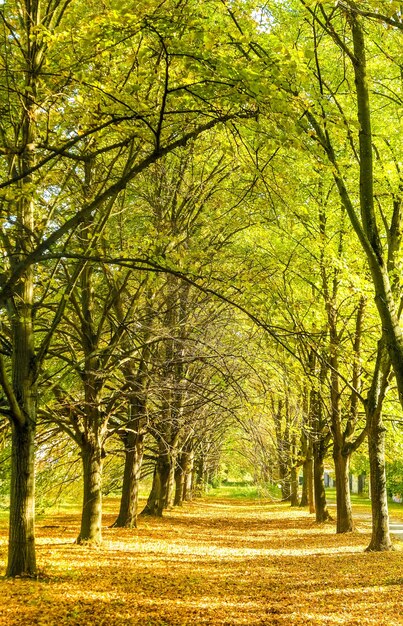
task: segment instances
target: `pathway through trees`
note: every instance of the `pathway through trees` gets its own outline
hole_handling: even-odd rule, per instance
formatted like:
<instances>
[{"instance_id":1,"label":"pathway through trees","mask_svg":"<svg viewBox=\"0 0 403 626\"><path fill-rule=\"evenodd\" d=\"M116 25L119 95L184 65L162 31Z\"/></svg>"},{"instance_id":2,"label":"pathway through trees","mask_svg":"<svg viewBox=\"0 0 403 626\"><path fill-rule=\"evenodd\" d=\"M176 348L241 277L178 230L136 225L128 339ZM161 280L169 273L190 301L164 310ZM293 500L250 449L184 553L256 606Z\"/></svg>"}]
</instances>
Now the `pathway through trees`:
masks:
<instances>
[{"instance_id":1,"label":"pathway through trees","mask_svg":"<svg viewBox=\"0 0 403 626\"><path fill-rule=\"evenodd\" d=\"M115 519L116 501L106 503L104 543L99 549L73 544L79 524L79 515L54 515L38 522L38 559L45 577L38 581L17 579L1 581L0 626L33 625L125 625L160 626L192 624L227 625L289 625L293 624L403 626L401 543L392 553L364 553L370 531L368 511L355 511L356 532L345 535L335 535L333 524L318 526L305 510L291 508L287 505L262 501L206 498L167 513L163 519L142 519L137 530L107 528ZM1 528L1 559L3 568L6 555L6 528Z\"/></svg>"}]
</instances>

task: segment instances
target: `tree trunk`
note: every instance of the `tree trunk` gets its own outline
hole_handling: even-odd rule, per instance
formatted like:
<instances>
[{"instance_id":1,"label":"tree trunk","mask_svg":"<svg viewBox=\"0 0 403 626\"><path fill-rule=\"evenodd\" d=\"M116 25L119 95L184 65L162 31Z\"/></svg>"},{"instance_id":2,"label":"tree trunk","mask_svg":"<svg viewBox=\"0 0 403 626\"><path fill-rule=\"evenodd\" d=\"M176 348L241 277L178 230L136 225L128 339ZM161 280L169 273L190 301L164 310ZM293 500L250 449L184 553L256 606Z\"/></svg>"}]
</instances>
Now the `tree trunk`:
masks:
<instances>
[{"instance_id":1,"label":"tree trunk","mask_svg":"<svg viewBox=\"0 0 403 626\"><path fill-rule=\"evenodd\" d=\"M150 493L148 497L146 505L139 515L142 516L149 515L153 516L157 515L158 503L158 499L160 492L160 475L157 469L157 464L155 464L153 475L153 479Z\"/></svg>"},{"instance_id":2,"label":"tree trunk","mask_svg":"<svg viewBox=\"0 0 403 626\"><path fill-rule=\"evenodd\" d=\"M123 527L130 528L137 527L138 494L141 468L143 458L144 446L144 434L133 433L129 432L125 444L125 463L121 497L119 514L112 527Z\"/></svg>"},{"instance_id":3,"label":"tree trunk","mask_svg":"<svg viewBox=\"0 0 403 626\"><path fill-rule=\"evenodd\" d=\"M168 485L170 474L171 464L168 456L166 453L159 456L154 472L152 488L145 507L139 515L143 516L147 515L152 516L162 517L165 506L168 490Z\"/></svg>"},{"instance_id":4,"label":"tree trunk","mask_svg":"<svg viewBox=\"0 0 403 626\"><path fill-rule=\"evenodd\" d=\"M208 472L205 455L203 451L201 451L200 456L196 465L196 471L195 480L197 495L201 495L205 494L207 490L208 480Z\"/></svg>"},{"instance_id":5,"label":"tree trunk","mask_svg":"<svg viewBox=\"0 0 403 626\"><path fill-rule=\"evenodd\" d=\"M34 440L37 413L36 400L37 391L36 380L36 366L33 315L33 298L34 290L33 269L29 268L15 289L13 302L10 306L13 347L12 352L12 383L8 377L1 354L0 357L0 378L3 391L9 403L11 412L12 442L10 499L10 515L8 561L6 575L11 576L36 576L35 539L34 529L35 517L35 502ZM25 211L21 210L25 219L24 225L27 231L32 232L33 228L30 219L32 205L28 204ZM27 250L30 244L26 243L20 245Z\"/></svg>"},{"instance_id":6,"label":"tree trunk","mask_svg":"<svg viewBox=\"0 0 403 626\"><path fill-rule=\"evenodd\" d=\"M323 523L332 519L327 508L326 495L324 484L324 456L321 444L321 442L316 442L313 447L314 457L314 491L315 505L316 523Z\"/></svg>"},{"instance_id":7,"label":"tree trunk","mask_svg":"<svg viewBox=\"0 0 403 626\"><path fill-rule=\"evenodd\" d=\"M315 511L314 490L313 462L313 458L311 457L309 461L308 468L308 499L309 513L314 515Z\"/></svg>"},{"instance_id":8,"label":"tree trunk","mask_svg":"<svg viewBox=\"0 0 403 626\"><path fill-rule=\"evenodd\" d=\"M378 343L377 358L371 385L367 398L366 409L366 417L368 433L368 443L370 470L371 503L372 511L372 536L367 551L385 551L393 549L389 533L389 520L386 483L385 458L385 431L382 419L382 407L387 390L391 366L390 359L387 354L385 340L381 339Z\"/></svg>"},{"instance_id":9,"label":"tree trunk","mask_svg":"<svg viewBox=\"0 0 403 626\"><path fill-rule=\"evenodd\" d=\"M170 508L174 505L175 495L175 487L176 483L175 476L177 464L177 457L178 455L176 445L174 449L173 447L170 452L170 467L167 485L166 495L165 499L164 508Z\"/></svg>"},{"instance_id":10,"label":"tree trunk","mask_svg":"<svg viewBox=\"0 0 403 626\"><path fill-rule=\"evenodd\" d=\"M281 488L282 500L285 501L290 501L291 497L291 483L290 479L288 475L287 475L281 478Z\"/></svg>"},{"instance_id":11,"label":"tree trunk","mask_svg":"<svg viewBox=\"0 0 403 626\"><path fill-rule=\"evenodd\" d=\"M370 466L371 499L372 515L372 535L367 551L386 551L392 549L392 544L389 532L389 520L387 496L385 462L385 430L379 417L379 420L374 419L368 431L368 442Z\"/></svg>"},{"instance_id":12,"label":"tree trunk","mask_svg":"<svg viewBox=\"0 0 403 626\"><path fill-rule=\"evenodd\" d=\"M34 267L29 265L21 272L18 267L36 247L38 240L34 194L35 183L33 173L36 160L36 116L39 109L37 96L38 78L45 49L34 29L42 22L39 2L23 4L19 25L22 29L14 35L25 60L20 68L21 83L19 91L20 111L15 110L15 150L9 150L8 175L19 179L10 196L4 219L10 228L10 234L2 237L2 247L9 259L3 266L2 282L6 281L8 268L12 274L16 269L19 279L12 285L6 308L10 319L12 352L11 357L11 382L8 377L2 355L0 355L0 382L9 406L12 425L12 442L9 545L7 571L7 576L36 576L36 568L34 528L34 441L37 412L36 399L38 370L41 364L35 352L35 299L35 276Z\"/></svg>"},{"instance_id":13,"label":"tree trunk","mask_svg":"<svg viewBox=\"0 0 403 626\"><path fill-rule=\"evenodd\" d=\"M304 459L306 460L303 462L302 471L303 469L302 488L301 497L299 505L300 507L304 507L308 505L308 471L309 459Z\"/></svg>"},{"instance_id":14,"label":"tree trunk","mask_svg":"<svg viewBox=\"0 0 403 626\"><path fill-rule=\"evenodd\" d=\"M293 465L291 469L291 486L290 503L292 507L296 507L299 505L298 492L298 469L297 467Z\"/></svg>"},{"instance_id":15,"label":"tree trunk","mask_svg":"<svg viewBox=\"0 0 403 626\"><path fill-rule=\"evenodd\" d=\"M194 473L194 451L193 450L185 453L186 457L185 467L184 472L185 476L183 488L183 495L182 497L183 501L191 501L193 497Z\"/></svg>"},{"instance_id":16,"label":"tree trunk","mask_svg":"<svg viewBox=\"0 0 403 626\"><path fill-rule=\"evenodd\" d=\"M36 417L36 388L34 366L34 339L32 311L33 284L31 271L27 271L18 291L20 309L16 311L15 316L12 320L13 337L12 374L12 388L8 393L11 409L14 413L12 421L12 446L11 469L9 543L7 576L36 576L36 568L34 528L35 506L34 500L35 494L34 444ZM1 362L1 378L3 388L7 394L9 383Z\"/></svg>"},{"instance_id":17,"label":"tree trunk","mask_svg":"<svg viewBox=\"0 0 403 626\"><path fill-rule=\"evenodd\" d=\"M11 577L20 576L36 576L35 544L34 533L34 431L30 422L20 427L15 421L12 425L12 451L11 474L10 511L9 544L8 549L8 563L6 575Z\"/></svg>"},{"instance_id":18,"label":"tree trunk","mask_svg":"<svg viewBox=\"0 0 403 626\"><path fill-rule=\"evenodd\" d=\"M81 453L83 465L83 484L84 488L81 527L79 535L77 539L77 543L89 543L97 545L102 542L102 484L103 454L102 447L91 442L84 442L81 448Z\"/></svg>"},{"instance_id":19,"label":"tree trunk","mask_svg":"<svg viewBox=\"0 0 403 626\"><path fill-rule=\"evenodd\" d=\"M185 486L185 480L186 476L185 472L186 460L185 461L186 454L184 451L180 456L175 472L175 491L174 506L182 506Z\"/></svg>"},{"instance_id":20,"label":"tree trunk","mask_svg":"<svg viewBox=\"0 0 403 626\"><path fill-rule=\"evenodd\" d=\"M302 492L301 499L299 505L301 507L309 506L310 513L314 512L313 482L313 460L310 451L309 455L304 462L303 467L303 479Z\"/></svg>"},{"instance_id":21,"label":"tree trunk","mask_svg":"<svg viewBox=\"0 0 403 626\"><path fill-rule=\"evenodd\" d=\"M341 533L352 532L354 529L350 496L349 475L350 455L343 454L335 445L333 455L335 467L336 483L337 520L336 527L336 532Z\"/></svg>"}]
</instances>

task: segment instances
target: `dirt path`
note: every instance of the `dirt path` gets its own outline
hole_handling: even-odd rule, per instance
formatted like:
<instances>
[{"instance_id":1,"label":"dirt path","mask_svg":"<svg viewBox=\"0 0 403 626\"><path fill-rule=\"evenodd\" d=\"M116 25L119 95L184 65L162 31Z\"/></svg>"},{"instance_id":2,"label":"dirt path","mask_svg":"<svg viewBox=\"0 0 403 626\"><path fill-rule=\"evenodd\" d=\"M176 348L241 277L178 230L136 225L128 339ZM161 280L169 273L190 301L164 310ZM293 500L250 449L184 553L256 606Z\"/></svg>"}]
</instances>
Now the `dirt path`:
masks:
<instances>
[{"instance_id":1,"label":"dirt path","mask_svg":"<svg viewBox=\"0 0 403 626\"><path fill-rule=\"evenodd\" d=\"M358 515L357 532L346 536L335 536L333 525L318 528L305 511L293 510L287 506L244 501L207 499L169 513L161 520L141 519L139 529L134 531L104 528L104 547L95 551L72 543L78 529L78 517L55 516L38 524L38 559L48 577L38 582L23 580L1 581L0 608L0 626L52 625L57 626L91 624L97 626L242 625L355 625L392 626L403 625L402 551L384 554L368 554L363 551L369 540L368 514ZM6 539L4 530L1 537L1 559L5 558ZM105 515L105 527L115 518Z\"/></svg>"}]
</instances>

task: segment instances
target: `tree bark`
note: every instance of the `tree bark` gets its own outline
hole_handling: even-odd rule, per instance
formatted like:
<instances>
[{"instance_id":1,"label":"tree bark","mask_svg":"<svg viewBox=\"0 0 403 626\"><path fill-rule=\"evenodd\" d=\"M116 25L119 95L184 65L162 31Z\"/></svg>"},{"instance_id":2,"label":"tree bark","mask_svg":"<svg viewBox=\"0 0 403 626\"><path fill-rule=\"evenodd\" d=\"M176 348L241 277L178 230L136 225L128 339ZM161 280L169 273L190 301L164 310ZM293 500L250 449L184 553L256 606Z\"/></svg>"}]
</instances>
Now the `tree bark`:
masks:
<instances>
[{"instance_id":1,"label":"tree bark","mask_svg":"<svg viewBox=\"0 0 403 626\"><path fill-rule=\"evenodd\" d=\"M164 508L170 508L174 505L175 495L175 489L176 481L175 476L177 465L177 456L178 454L176 445L170 450L170 467L167 485L166 497L165 498Z\"/></svg>"},{"instance_id":2,"label":"tree bark","mask_svg":"<svg viewBox=\"0 0 403 626\"><path fill-rule=\"evenodd\" d=\"M291 468L292 464L291 455L290 426L290 421L288 395L286 395L285 410L284 415L284 404L282 398L278 402L277 410L273 402L273 415L275 424L278 464L278 469L282 498L283 501L290 501L291 497Z\"/></svg>"},{"instance_id":3,"label":"tree bark","mask_svg":"<svg viewBox=\"0 0 403 626\"><path fill-rule=\"evenodd\" d=\"M12 445L10 499L9 554L9 561L7 567L7 576L36 576L36 568L34 528L35 507L34 502L35 483L34 462L34 443L36 420L36 386L34 334L33 323L33 271L29 269L17 289L15 308L12 317L13 351L12 360L12 388L9 389L9 383L3 362L1 362L1 377L2 385L11 405Z\"/></svg>"},{"instance_id":4,"label":"tree bark","mask_svg":"<svg viewBox=\"0 0 403 626\"><path fill-rule=\"evenodd\" d=\"M372 532L371 541L366 551L386 551L392 549L392 544L389 532L389 520L386 481L385 460L385 430L382 424L381 420L374 420L368 432L368 443L370 466L371 498L372 516Z\"/></svg>"},{"instance_id":5,"label":"tree bark","mask_svg":"<svg viewBox=\"0 0 403 626\"><path fill-rule=\"evenodd\" d=\"M381 340L378 344L377 358L372 383L368 395L366 405L366 412L368 431L368 445L370 468L371 500L372 514L372 534L370 543L366 550L370 551L385 551L393 549L389 531L389 519L387 495L385 461L385 430L382 420L382 407L387 388L391 364L386 352L385 342Z\"/></svg>"},{"instance_id":6,"label":"tree bark","mask_svg":"<svg viewBox=\"0 0 403 626\"><path fill-rule=\"evenodd\" d=\"M302 473L303 471L301 498L299 504L300 507L304 507L309 505L309 498L312 491L310 484L312 481L312 440L311 433L312 425L313 391L308 392L308 388L305 388L303 394L304 425L302 430L301 441L301 451L300 455L302 460ZM315 357L313 353L309 357L309 365L312 370L314 369L314 361Z\"/></svg>"},{"instance_id":7,"label":"tree bark","mask_svg":"<svg viewBox=\"0 0 403 626\"><path fill-rule=\"evenodd\" d=\"M194 473L194 452L195 451L191 450L185 453L186 455L185 467L184 472L185 476L183 488L183 501L191 501L193 497Z\"/></svg>"},{"instance_id":8,"label":"tree bark","mask_svg":"<svg viewBox=\"0 0 403 626\"><path fill-rule=\"evenodd\" d=\"M12 426L12 452L10 506L10 517L7 576L11 577L20 576L36 576L35 538L34 533L34 431L30 422L21 426L14 422Z\"/></svg>"},{"instance_id":9,"label":"tree bark","mask_svg":"<svg viewBox=\"0 0 403 626\"><path fill-rule=\"evenodd\" d=\"M137 527L138 494L141 468L142 464L144 449L144 434L135 433L129 432L125 444L125 464L119 513L117 518L113 525L115 527L123 527L130 528Z\"/></svg>"},{"instance_id":10,"label":"tree bark","mask_svg":"<svg viewBox=\"0 0 403 626\"><path fill-rule=\"evenodd\" d=\"M313 484L313 465L312 450L308 449L307 453L308 455L303 464L303 481L301 499L299 505L301 507L309 506L310 513L314 512ZM309 444L309 448L312 446Z\"/></svg>"},{"instance_id":11,"label":"tree bark","mask_svg":"<svg viewBox=\"0 0 403 626\"><path fill-rule=\"evenodd\" d=\"M309 460L305 459L303 463L302 469L303 473L302 480L302 487L301 496L299 504L300 507L304 507L308 505L308 470Z\"/></svg>"},{"instance_id":12,"label":"tree bark","mask_svg":"<svg viewBox=\"0 0 403 626\"><path fill-rule=\"evenodd\" d=\"M32 268L28 268L15 288L14 298L9 304L11 322L12 350L12 381L11 386L1 356L1 381L4 392L9 402L12 428L12 452L10 498L9 562L7 568L7 576L34 576L36 572L34 529L34 441L37 413L36 401L37 389L37 364L35 352L34 317L34 277ZM34 222L34 207L31 201L21 200L17 210L22 230L19 234L19 240L15 250L23 257L32 246L31 235ZM27 137L31 133L27 130Z\"/></svg>"},{"instance_id":13,"label":"tree bark","mask_svg":"<svg viewBox=\"0 0 403 626\"><path fill-rule=\"evenodd\" d=\"M165 454L160 454L157 460L154 472L152 487L145 507L140 514L142 516L153 516L162 517L164 508L166 503L171 466L170 460L168 455L165 451Z\"/></svg>"},{"instance_id":14,"label":"tree bark","mask_svg":"<svg viewBox=\"0 0 403 626\"><path fill-rule=\"evenodd\" d=\"M333 457L335 466L336 486L337 519L336 528L336 533L341 533L352 532L354 529L350 496L349 475L350 455L344 455L335 442L334 446Z\"/></svg>"},{"instance_id":15,"label":"tree bark","mask_svg":"<svg viewBox=\"0 0 403 626\"><path fill-rule=\"evenodd\" d=\"M90 543L96 545L102 544L102 484L103 454L102 447L92 442L83 442L81 449L81 453L83 465L83 503L80 533L77 539L77 543Z\"/></svg>"},{"instance_id":16,"label":"tree bark","mask_svg":"<svg viewBox=\"0 0 403 626\"><path fill-rule=\"evenodd\" d=\"M327 507L326 494L324 484L324 461L325 451L323 451L321 444L323 442L315 442L313 446L314 458L314 491L315 505L316 523L323 523L332 519Z\"/></svg>"},{"instance_id":17,"label":"tree bark","mask_svg":"<svg viewBox=\"0 0 403 626\"><path fill-rule=\"evenodd\" d=\"M186 475L185 472L186 461L185 457L186 453L184 451L180 456L175 472L175 489L174 506L182 506L183 502Z\"/></svg>"},{"instance_id":18,"label":"tree bark","mask_svg":"<svg viewBox=\"0 0 403 626\"><path fill-rule=\"evenodd\" d=\"M196 489L197 495L202 495L206 493L208 485L208 478L207 455L204 450L200 450L197 461L196 466L195 479Z\"/></svg>"},{"instance_id":19,"label":"tree bark","mask_svg":"<svg viewBox=\"0 0 403 626\"><path fill-rule=\"evenodd\" d=\"M292 507L296 507L299 505L298 490L298 469L294 464L291 469L291 480L290 485L291 483L290 503Z\"/></svg>"},{"instance_id":20,"label":"tree bark","mask_svg":"<svg viewBox=\"0 0 403 626\"><path fill-rule=\"evenodd\" d=\"M308 499L309 513L314 515L315 511L314 488L314 473L313 471L314 467L313 460L313 456L310 460L308 467Z\"/></svg>"},{"instance_id":21,"label":"tree bark","mask_svg":"<svg viewBox=\"0 0 403 626\"><path fill-rule=\"evenodd\" d=\"M320 391L316 389L311 389L311 405L313 436L312 450L313 460L313 473L314 495L316 522L323 523L332 519L327 508L326 495L324 483L324 460L326 456L329 442L331 435L327 420L323 414L323 409L321 391L325 383L328 368L326 363L322 363L320 368L319 375Z\"/></svg>"}]
</instances>

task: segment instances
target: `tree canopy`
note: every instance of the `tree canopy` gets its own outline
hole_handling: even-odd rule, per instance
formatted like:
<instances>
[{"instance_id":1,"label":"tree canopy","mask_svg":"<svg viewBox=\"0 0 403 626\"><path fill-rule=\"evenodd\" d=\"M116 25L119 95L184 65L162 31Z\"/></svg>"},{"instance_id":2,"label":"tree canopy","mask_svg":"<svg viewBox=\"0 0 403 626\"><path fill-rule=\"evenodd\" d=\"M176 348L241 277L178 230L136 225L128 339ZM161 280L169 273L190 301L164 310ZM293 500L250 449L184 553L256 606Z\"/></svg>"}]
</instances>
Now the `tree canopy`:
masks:
<instances>
[{"instance_id":1,"label":"tree canopy","mask_svg":"<svg viewBox=\"0 0 403 626\"><path fill-rule=\"evenodd\" d=\"M330 464L336 485L338 533L350 532L355 527L350 502L351 464L359 466L358 450L370 477L373 517L370 550L390 550L387 495L401 495L401 411L403 404L403 345L401 260L402 218L402 16L400 2L283 2L168 0L160 2L5 0L0 6L0 115L1 278L0 291L0 403L5 454L11 454L9 486L10 526L7 576L35 576L35 475L44 459L58 469L63 456L82 461L83 505L78 543L102 543L102 495L108 481L123 488L115 525L134 527L139 515L158 515L189 498L225 472L243 473L269 488L279 483L283 500L309 506L318 523L329 520L323 476ZM138 485L143 476L153 477L147 505L138 512ZM385 439L398 458L385 456Z\"/></svg>"}]
</instances>

